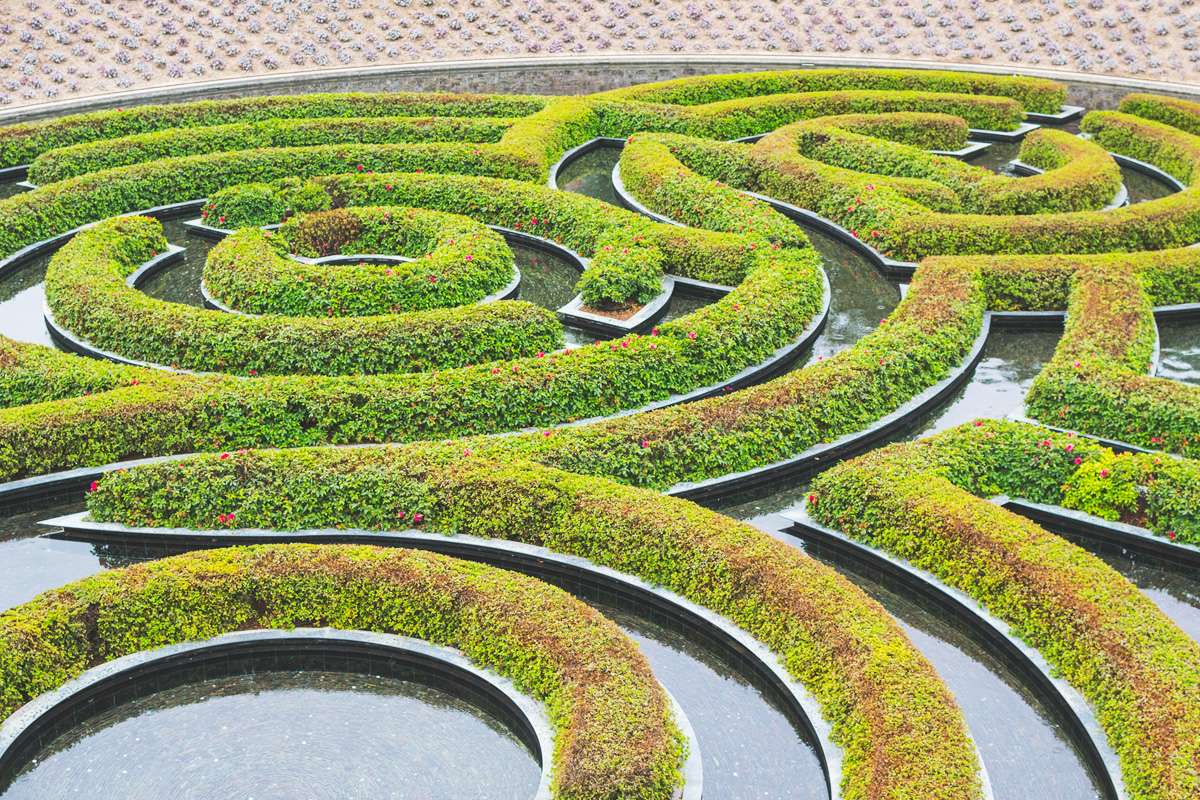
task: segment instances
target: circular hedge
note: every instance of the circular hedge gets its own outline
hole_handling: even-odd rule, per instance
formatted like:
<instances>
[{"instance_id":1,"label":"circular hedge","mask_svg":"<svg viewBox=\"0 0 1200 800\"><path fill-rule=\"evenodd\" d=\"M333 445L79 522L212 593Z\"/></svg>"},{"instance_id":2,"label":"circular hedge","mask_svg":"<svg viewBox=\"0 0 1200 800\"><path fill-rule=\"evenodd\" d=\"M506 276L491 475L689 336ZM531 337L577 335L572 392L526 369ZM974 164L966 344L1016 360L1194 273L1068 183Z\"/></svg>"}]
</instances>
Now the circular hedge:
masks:
<instances>
[{"instance_id":1,"label":"circular hedge","mask_svg":"<svg viewBox=\"0 0 1200 800\"><path fill-rule=\"evenodd\" d=\"M0 615L0 720L34 697L57 687L96 664L146 649L253 628L333 627L400 634L460 649L479 664L508 677L520 689L545 703L555 730L553 769L555 797L597 800L615 797L667 800L679 782L685 743L674 723L670 703L635 644L599 612L553 587L515 573L426 552L358 546L281 545L204 551L110 571L57 589Z\"/></svg>"}]
</instances>

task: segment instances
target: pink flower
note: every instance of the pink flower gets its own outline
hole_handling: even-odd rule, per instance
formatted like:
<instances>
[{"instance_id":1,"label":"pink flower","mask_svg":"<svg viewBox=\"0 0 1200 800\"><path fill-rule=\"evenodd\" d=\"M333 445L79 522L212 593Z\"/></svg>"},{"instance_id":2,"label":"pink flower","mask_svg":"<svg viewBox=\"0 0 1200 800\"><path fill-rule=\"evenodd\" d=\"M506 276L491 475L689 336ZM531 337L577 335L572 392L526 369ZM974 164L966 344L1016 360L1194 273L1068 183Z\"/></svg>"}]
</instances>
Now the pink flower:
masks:
<instances>
[{"instance_id":1,"label":"pink flower","mask_svg":"<svg viewBox=\"0 0 1200 800\"><path fill-rule=\"evenodd\" d=\"M814 493L809 493L808 499L811 504L817 504L817 495Z\"/></svg>"},{"instance_id":2,"label":"pink flower","mask_svg":"<svg viewBox=\"0 0 1200 800\"><path fill-rule=\"evenodd\" d=\"M688 334L688 338L693 340L696 338L696 334L693 332L689 332Z\"/></svg>"},{"instance_id":3,"label":"pink flower","mask_svg":"<svg viewBox=\"0 0 1200 800\"><path fill-rule=\"evenodd\" d=\"M649 443L646 439L641 442L641 447L645 448L649 447Z\"/></svg>"},{"instance_id":4,"label":"pink flower","mask_svg":"<svg viewBox=\"0 0 1200 800\"><path fill-rule=\"evenodd\" d=\"M1074 464L1078 465L1082 463L1082 458L1076 457L1074 460Z\"/></svg>"},{"instance_id":5,"label":"pink flower","mask_svg":"<svg viewBox=\"0 0 1200 800\"><path fill-rule=\"evenodd\" d=\"M1069 452L1073 451L1074 447L1073 444L1069 444L1065 446L1065 450Z\"/></svg>"},{"instance_id":6,"label":"pink flower","mask_svg":"<svg viewBox=\"0 0 1200 800\"><path fill-rule=\"evenodd\" d=\"M419 523L423 521L423 516L419 513L414 513L413 518L414 522Z\"/></svg>"},{"instance_id":7,"label":"pink flower","mask_svg":"<svg viewBox=\"0 0 1200 800\"><path fill-rule=\"evenodd\" d=\"M473 255L468 254L465 258L465 260L470 261L474 260L473 259Z\"/></svg>"},{"instance_id":8,"label":"pink flower","mask_svg":"<svg viewBox=\"0 0 1200 800\"><path fill-rule=\"evenodd\" d=\"M1101 477L1108 477L1109 471L1108 469L1101 469L1100 473Z\"/></svg>"},{"instance_id":9,"label":"pink flower","mask_svg":"<svg viewBox=\"0 0 1200 800\"><path fill-rule=\"evenodd\" d=\"M97 490L98 486L98 482L94 481L90 484L90 489L88 490L93 492Z\"/></svg>"},{"instance_id":10,"label":"pink flower","mask_svg":"<svg viewBox=\"0 0 1200 800\"><path fill-rule=\"evenodd\" d=\"M982 421L976 421L975 423L975 427L982 427L983 424Z\"/></svg>"},{"instance_id":11,"label":"pink flower","mask_svg":"<svg viewBox=\"0 0 1200 800\"><path fill-rule=\"evenodd\" d=\"M226 522L226 515L222 514L218 516L218 518L219 522L223 524Z\"/></svg>"},{"instance_id":12,"label":"pink flower","mask_svg":"<svg viewBox=\"0 0 1200 800\"><path fill-rule=\"evenodd\" d=\"M1074 363L1074 367L1078 368L1081 366L1081 362L1078 362L1078 361Z\"/></svg>"},{"instance_id":13,"label":"pink flower","mask_svg":"<svg viewBox=\"0 0 1200 800\"><path fill-rule=\"evenodd\" d=\"M1173 532L1167 532L1167 537L1172 540L1176 539L1176 534Z\"/></svg>"},{"instance_id":14,"label":"pink flower","mask_svg":"<svg viewBox=\"0 0 1200 800\"><path fill-rule=\"evenodd\" d=\"M219 458L223 460L228 458L230 454L228 453L222 453Z\"/></svg>"},{"instance_id":15,"label":"pink flower","mask_svg":"<svg viewBox=\"0 0 1200 800\"><path fill-rule=\"evenodd\" d=\"M657 328L654 328L651 333L651 335L658 335L659 332Z\"/></svg>"}]
</instances>

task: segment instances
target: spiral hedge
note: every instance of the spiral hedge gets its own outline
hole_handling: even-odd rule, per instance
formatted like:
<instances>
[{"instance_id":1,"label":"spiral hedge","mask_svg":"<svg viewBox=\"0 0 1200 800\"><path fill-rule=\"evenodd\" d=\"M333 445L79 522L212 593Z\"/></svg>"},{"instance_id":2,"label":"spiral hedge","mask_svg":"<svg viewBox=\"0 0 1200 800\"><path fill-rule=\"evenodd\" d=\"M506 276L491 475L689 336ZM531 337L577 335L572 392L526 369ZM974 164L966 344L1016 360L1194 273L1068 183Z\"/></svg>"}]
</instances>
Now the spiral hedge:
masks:
<instances>
[{"instance_id":1,"label":"spiral hedge","mask_svg":"<svg viewBox=\"0 0 1200 800\"><path fill-rule=\"evenodd\" d=\"M1188 457L1200 441L1196 388L1151 376L1155 306L1200 303L1199 115L1194 104L1140 94L1083 120L1086 139L1044 129L1025 136L1020 158L1043 174L1007 179L932 152L960 150L974 127L1013 131L1029 111L1052 114L1067 97L1061 84L1020 77L870 70L817 70L690 78L579 97L383 94L208 101L85 115L0 129L0 165L30 163L37 190L0 201L0 257L84 226L53 258L46 298L57 323L83 342L151 367L94 361L0 338L0 473L7 481L148 456L199 454L109 473L87 495L92 519L138 526L210 529L407 528L533 543L639 577L725 616L766 645L817 700L843 756L839 798L982 798L977 752L952 694L886 611L838 573L772 537L660 492L799 459L836 440L849 440L941 383L978 347L988 312L1064 311L1065 335L1026 399L1026 414L1066 432L989 420L838 466L818 477L809 506L821 520L927 568L1007 621L1094 704L1134 799L1194 798L1198 785L1197 647L1128 582L1080 550L974 497L1004 492L1141 526L1170 542L1200 542L1200 471ZM390 561L467 582L513 582L489 609L569 603L528 581L412 554L274 546L173 559L81 582L0 617L0 662L9 710L96 660L160 643L137 631L133 609L170 588L174 623L167 637L206 637L238 625L284 626L319 621L378 630L421 631L485 660L481 643L415 611L401 623L343 605L346 597L389 591ZM803 232L770 199L822 216L886 257L921 260L903 302L875 330L838 354L735 392L721 385L797 342L821 312L826 290L819 259ZM732 287L718 302L667 323L588 346L561 348L561 329L544 309L508 301L477 304L511 278L512 259L488 225L541 237L584 258L577 291L592 310L652 302L669 275ZM615 729L642 739L619 757L593 743L555 752L584 766L557 774L561 796L668 797L678 780L679 743L664 705L644 721L613 712ZM208 226L232 231L209 255L204 287L234 314L149 300L125 279L167 246L157 222L127 213L193 200ZM544 185L560 156L598 136L625 139L619 170L623 192L673 225ZM1133 207L1109 208L1122 183L1111 152L1145 161L1182 180L1187 190ZM521 685L559 710L560 742L582 700L545 679L556 667ZM82 640L67 620L110 606L118 639ZM297 605L242 614L244 593L271 593L293 580ZM644 665L632 661L604 688L629 701ZM197 579L223 564L222 599L199 599ZM1107 437L1165 452L1123 456L1087 438ZM565 648L582 628L537 616ZM43 645L12 637L29 625L55 627ZM629 653L622 641L600 637L605 659ZM329 266L292 259L337 254L353 262ZM602 762L621 775L604 795ZM514 640L505 653L544 659ZM355 264L359 254L413 258Z\"/></svg>"}]
</instances>

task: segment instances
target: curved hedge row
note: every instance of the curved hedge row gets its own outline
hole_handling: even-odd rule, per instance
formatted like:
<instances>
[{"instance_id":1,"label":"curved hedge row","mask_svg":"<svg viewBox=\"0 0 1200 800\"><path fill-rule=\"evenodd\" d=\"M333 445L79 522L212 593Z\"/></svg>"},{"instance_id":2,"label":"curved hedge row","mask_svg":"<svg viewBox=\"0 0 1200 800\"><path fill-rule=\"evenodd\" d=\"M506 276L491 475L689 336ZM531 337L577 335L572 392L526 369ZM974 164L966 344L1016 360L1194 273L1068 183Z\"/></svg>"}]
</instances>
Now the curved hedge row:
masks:
<instances>
[{"instance_id":1,"label":"curved hedge row","mask_svg":"<svg viewBox=\"0 0 1200 800\"><path fill-rule=\"evenodd\" d=\"M527 303L509 302L365 317L332 318L234 315L154 299L126 285L126 276L168 246L157 221L136 216L109 219L77 235L53 257L47 273L46 301L60 326L94 346L133 360L166 365L176 369L243 374L371 374L420 371L523 356L554 349L561 344L561 327L552 313ZM433 273L446 262L462 259L461 250L479 251L485 264L503 264L511 257L502 239L474 222L441 217L458 231L471 230L472 242L443 246L440 259L422 259ZM358 240L384 251L402 246L404 231L402 208L391 218L388 209L365 209L356 216L365 230ZM260 231L230 242L217 256L217 260L245 258L250 261L282 258L275 247Z\"/></svg>"},{"instance_id":2,"label":"curved hedge row","mask_svg":"<svg viewBox=\"0 0 1200 800\"><path fill-rule=\"evenodd\" d=\"M1093 435L1185 454L1200 451L1200 387L1147 375L1157 338L1152 306L1200 301L1200 251L1188 247L1148 259L1142 253L1118 259L1110 258L1077 277L1069 302L1065 332L1052 358L1033 382L1025 403L1030 415L1049 424L1075 428ZM1149 280L1138 274L1148 270L1158 273Z\"/></svg>"},{"instance_id":3,"label":"curved hedge row","mask_svg":"<svg viewBox=\"0 0 1200 800\"><path fill-rule=\"evenodd\" d=\"M640 134L629 139L620 157L620 177L626 189L641 202L656 212L690 226L722 231L751 234L780 246L806 246L809 240L798 226L763 202L718 182L707 181L681 164L673 155L677 148L671 145L682 138L668 134ZM738 145L723 145L728 149Z\"/></svg>"},{"instance_id":4,"label":"curved hedge row","mask_svg":"<svg viewBox=\"0 0 1200 800\"><path fill-rule=\"evenodd\" d=\"M331 93L250 97L148 106L87 113L0 127L0 168L30 163L43 153L63 147L173 129L202 128L236 123L243 124L276 119L293 120L338 117L349 118L415 116L517 117L533 114L543 109L553 98L540 96L400 92L396 93Z\"/></svg>"},{"instance_id":5,"label":"curved hedge row","mask_svg":"<svg viewBox=\"0 0 1200 800\"><path fill-rule=\"evenodd\" d=\"M1119 112L1095 111L1088 114L1081 123L1081 129L1108 150L1153 164L1190 187L1200 181L1200 137L1188 134L1173 126Z\"/></svg>"},{"instance_id":6,"label":"curved hedge row","mask_svg":"<svg viewBox=\"0 0 1200 800\"><path fill-rule=\"evenodd\" d=\"M893 136L907 140L936 138L915 132L924 128L953 133L942 115L905 114L899 119L879 115L891 124L888 130L877 124L867 134L845 130L842 117L821 118L784 127L767 136L752 152L764 174L780 167L770 162L781 157L790 167L797 158L809 159L853 172L822 181L820 186L805 188L818 194L814 209L826 216L838 213L837 199L829 197L840 185L869 183L894 188L919 203L921 197L905 191L907 183L892 184L895 178L945 185L959 200L948 208L931 207L953 213L1004 215L1046 214L1103 208L1117 193L1121 184L1120 168L1103 148L1062 131L1041 129L1023 138L1020 159L1047 172L1027 178L1010 178L900 142L885 141ZM861 115L853 115L845 121L862 129ZM955 142L937 142L935 149L949 149Z\"/></svg>"},{"instance_id":7,"label":"curved hedge row","mask_svg":"<svg viewBox=\"0 0 1200 800\"><path fill-rule=\"evenodd\" d=\"M423 445L362 451L314 450L229 454L136 469L106 476L88 499L93 516L113 521L220 528L219 514L233 513L238 525L278 528L315 527L391 528L412 518L421 528L523 541L581 557L665 587L726 617L771 647L790 674L817 697L837 743L844 748L842 797L901 797L958 800L982 797L974 750L952 696L884 610L840 574L752 527L685 502L595 479L519 462L497 462L462 452L459 446Z\"/></svg>"},{"instance_id":8,"label":"curved hedge row","mask_svg":"<svg viewBox=\"0 0 1200 800\"><path fill-rule=\"evenodd\" d=\"M1178 98L1135 93L1122 98L1117 111L1137 117L1162 123L1193 135L1200 135L1200 103L1185 100Z\"/></svg>"},{"instance_id":9,"label":"curved hedge row","mask_svg":"<svg viewBox=\"0 0 1200 800\"><path fill-rule=\"evenodd\" d=\"M639 131L669 133L723 140L764 134L794 122L835 115L904 112L948 113L964 118L972 127L1000 130L1016 129L1024 118L1024 110L1019 102L1007 98L914 91L833 91L738 98L694 106L663 105L595 100L600 128L610 135L626 136Z\"/></svg>"},{"instance_id":10,"label":"curved hedge row","mask_svg":"<svg viewBox=\"0 0 1200 800\"><path fill-rule=\"evenodd\" d=\"M230 185L343 172L423 171L508 177L534 181L543 173L540 166L519 155L495 152L499 145L460 143L391 144L387 145L348 144L300 148L270 148L171 158L92 173L0 200L0 257L7 256L28 245L108 217L204 197Z\"/></svg>"},{"instance_id":11,"label":"curved hedge row","mask_svg":"<svg viewBox=\"0 0 1200 800\"><path fill-rule=\"evenodd\" d=\"M886 244L896 257L915 258L938 254L1026 253L1030 254L1081 253L1151 250L1190 246L1200 240L1200 186L1195 185L1200 173L1195 167L1200 157L1200 138L1163 125L1112 112L1090 112L1081 124L1104 149L1152 163L1190 185L1187 190L1159 199L1113 210L1005 217L940 214L908 214L891 221Z\"/></svg>"},{"instance_id":12,"label":"curved hedge row","mask_svg":"<svg viewBox=\"0 0 1200 800\"><path fill-rule=\"evenodd\" d=\"M262 148L315 146L341 143L388 144L423 142L454 142L495 143L512 127L514 120L508 118L433 117L325 118L291 120L269 119L261 122L220 125L204 128L183 128L158 131L58 148L39 155L28 169L29 180L36 184L47 184L93 172L166 158Z\"/></svg>"},{"instance_id":13,"label":"curved hedge row","mask_svg":"<svg viewBox=\"0 0 1200 800\"><path fill-rule=\"evenodd\" d=\"M50 691L96 664L147 649L257 627L331 626L412 636L463 650L471 659L510 678L519 689L545 702L556 732L552 759L555 797L600 800L615 797L667 800L679 783L684 741L674 724L668 700L635 643L598 612L556 588L517 574L426 552L358 546L273 545L192 553L103 573L47 593L0 616L0 720L37 695Z\"/></svg>"},{"instance_id":14,"label":"curved hedge row","mask_svg":"<svg viewBox=\"0 0 1200 800\"><path fill-rule=\"evenodd\" d=\"M730 99L787 93L864 90L881 91L913 91L1009 97L1019 101L1030 112L1055 114L1068 97L1066 87L1054 81L1032 77L962 73L928 70L814 69L790 71L769 71L723 75L699 76L632 86L603 93L597 96L607 99L692 106Z\"/></svg>"},{"instance_id":15,"label":"curved hedge row","mask_svg":"<svg viewBox=\"0 0 1200 800\"><path fill-rule=\"evenodd\" d=\"M814 480L812 514L821 522L915 564L975 598L993 614L1011 624L1023 640L1039 649L1056 670L1089 699L1120 761L1130 797L1147 800L1184 800L1200 792L1200 646L1175 626L1149 598L1096 557L1033 524L953 485L955 470L942 463L936 446L917 444L894 445L829 469ZM1078 456L1047 441L1035 461L1035 469L1071 470ZM1017 459L1001 467L999 472L1026 464ZM973 474L972 483L987 479Z\"/></svg>"},{"instance_id":16,"label":"curved hedge row","mask_svg":"<svg viewBox=\"0 0 1200 800\"><path fill-rule=\"evenodd\" d=\"M208 291L225 305L250 314L365 316L461 306L479 301L505 287L514 277L513 257L503 238L475 220L438 211L391 206L315 212L293 217L274 234L248 227L219 242L209 253L204 272L204 284ZM307 264L286 258L288 253L311 258L338 255L370 254L397 255L415 259L407 263L343 265Z\"/></svg>"},{"instance_id":17,"label":"curved hedge row","mask_svg":"<svg viewBox=\"0 0 1200 800\"><path fill-rule=\"evenodd\" d=\"M581 250L632 235L626 224L648 232L645 244L655 246L673 273L739 286L715 305L660 325L655 336L624 339L545 356L418 375L332 378L276 377L267 382L188 377L129 385L104 394L0 411L0 474L11 477L57 470L66 465L101 464L129 455L191 451L209 448L434 439L554 424L636 407L724 380L774 354L775 349L795 340L822 306L823 284L816 254L809 248L772 249L763 239L660 225L596 201L531 184L412 174L332 176L314 182L326 199L359 206L403 200L418 206L453 209L510 227L531 230ZM21 349L13 367L27 374L19 359L37 360L33 351Z\"/></svg>"}]
</instances>

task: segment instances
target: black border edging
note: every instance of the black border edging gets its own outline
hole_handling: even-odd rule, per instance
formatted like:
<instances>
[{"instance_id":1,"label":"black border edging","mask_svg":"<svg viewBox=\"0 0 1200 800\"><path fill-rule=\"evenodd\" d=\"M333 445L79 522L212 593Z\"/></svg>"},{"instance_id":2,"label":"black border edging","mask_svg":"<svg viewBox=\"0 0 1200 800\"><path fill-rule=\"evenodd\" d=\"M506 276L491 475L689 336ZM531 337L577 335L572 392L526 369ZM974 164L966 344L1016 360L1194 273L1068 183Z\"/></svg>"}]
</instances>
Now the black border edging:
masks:
<instances>
[{"instance_id":1,"label":"black border edging","mask_svg":"<svg viewBox=\"0 0 1200 800\"><path fill-rule=\"evenodd\" d=\"M567 191L558 186L558 176L569 167L571 163L583 156L596 150L605 148L622 149L626 143L625 139L610 137L597 137L565 151L555 163L549 169L547 185L550 189L561 191Z\"/></svg>"},{"instance_id":2,"label":"black border edging","mask_svg":"<svg viewBox=\"0 0 1200 800\"><path fill-rule=\"evenodd\" d=\"M1110 546L1119 555L1135 554L1140 557L1149 557L1163 564L1200 570L1200 547L1184 543L1177 543L1150 533L1144 528L1105 519L1071 509L1001 495L991 500L997 505L1034 522L1045 529L1069 539L1088 539Z\"/></svg>"},{"instance_id":3,"label":"black border edging","mask_svg":"<svg viewBox=\"0 0 1200 800\"><path fill-rule=\"evenodd\" d=\"M813 228L843 244L852 248L887 279L910 279L917 268L917 263L896 261L887 257L840 225L809 210L748 190L738 190L743 194L770 205L773 209L804 227ZM625 188L620 175L620 163L613 169L613 187L622 207L644 215L656 222L684 228L683 224L651 210L639 201Z\"/></svg>"},{"instance_id":4,"label":"black border edging","mask_svg":"<svg viewBox=\"0 0 1200 800\"><path fill-rule=\"evenodd\" d=\"M1109 155L1122 167L1154 179L1174 189L1175 193L1185 191L1189 187L1178 179L1161 169L1149 163L1126 156L1110 152Z\"/></svg>"},{"instance_id":5,"label":"black border edging","mask_svg":"<svg viewBox=\"0 0 1200 800\"><path fill-rule=\"evenodd\" d=\"M965 162L977 157L988 149L992 143L988 142L981 142L973 141L968 139L966 145L962 148L955 151L931 150L926 151L928 154L951 158Z\"/></svg>"},{"instance_id":6,"label":"black border edging","mask_svg":"<svg viewBox=\"0 0 1200 800\"><path fill-rule=\"evenodd\" d=\"M681 482L667 489L664 494L698 502L718 498L727 494L749 490L781 480L810 475L838 462L855 456L872 448L914 425L956 391L969 379L981 358L992 326L1000 314L985 311L979 335L961 363L950 370L948 376L930 386L888 414L861 430L846 434L829 443L816 445L794 456L741 472L730 473L698 482Z\"/></svg>"},{"instance_id":7,"label":"black border edging","mask_svg":"<svg viewBox=\"0 0 1200 800\"><path fill-rule=\"evenodd\" d=\"M472 665L460 652L408 637L333 628L302 628L289 631L261 629L226 634L199 642L185 642L127 655L94 667L56 689L32 700L7 719L0 734L0 788L7 786L12 777L32 756L74 725L132 700L163 690L159 676L173 670L183 686L189 679L230 672L238 662L264 659L278 664L278 659L331 658L348 669L357 665L366 674L373 673L372 663L386 662L395 667L408 667L455 688L461 699L501 722L517 736L539 762L541 774L535 800L549 800L554 742L545 708L516 690L511 681Z\"/></svg>"},{"instance_id":8,"label":"black border edging","mask_svg":"<svg viewBox=\"0 0 1200 800\"><path fill-rule=\"evenodd\" d=\"M1024 122L1012 131L998 131L994 130L969 128L969 137L976 140L987 142L996 142L1013 144L1021 141L1028 134L1042 127L1039 123Z\"/></svg>"},{"instance_id":9,"label":"black border edging","mask_svg":"<svg viewBox=\"0 0 1200 800\"><path fill-rule=\"evenodd\" d=\"M995 617L967 594L947 585L935 576L879 549L854 540L842 533L818 524L803 510L796 512L784 512L783 516L793 523L785 532L811 543L830 554L855 564L861 564L882 574L906 589L925 598L960 620L989 643L993 651L1003 655L1007 666L1020 674L1023 679L1040 690L1043 698L1053 708L1093 775L1099 779L1109 800L1126 800L1127 796L1118 758L1108 746L1106 735L1095 718L1085 698L1064 680L1053 675L1052 669L1039 652L1022 642L1007 623Z\"/></svg>"},{"instance_id":10,"label":"black border edging","mask_svg":"<svg viewBox=\"0 0 1200 800\"><path fill-rule=\"evenodd\" d=\"M591 560L524 543L457 534L426 533L421 531L372 531L360 529L331 529L284 531L257 529L205 531L177 528L144 528L85 521L86 511L38 523L65 528L62 533L50 535L59 539L141 546L161 546L167 554L182 548L208 549L249 544L312 543L327 544L348 543L420 549L514 571L548 582L578 597L593 597L607 606L647 608L702 635L706 641L728 653L745 672L751 672L787 705L814 745L832 800L840 800L842 749L831 741L831 728L821 716L816 700L803 686L789 677L774 652L726 618L675 593L622 572L594 564Z\"/></svg>"},{"instance_id":11,"label":"black border edging","mask_svg":"<svg viewBox=\"0 0 1200 800\"><path fill-rule=\"evenodd\" d=\"M33 164L26 164L22 165L17 165L9 167L0 168L0 182L9 182L26 179L28 175L28 170Z\"/></svg>"},{"instance_id":12,"label":"black border edging","mask_svg":"<svg viewBox=\"0 0 1200 800\"><path fill-rule=\"evenodd\" d=\"M0 259L0 278L4 278L11 272L47 251L57 250L79 232L93 227L103 220L98 220L72 229L65 232L31 244L19 249L8 256ZM190 213L202 207L207 198L186 201L115 215L120 217L139 216L146 216L158 219L172 218Z\"/></svg>"},{"instance_id":13,"label":"black border edging","mask_svg":"<svg viewBox=\"0 0 1200 800\"><path fill-rule=\"evenodd\" d=\"M1044 125L1057 125L1069 123L1081 117L1086 110L1086 107L1063 104L1057 113L1051 114L1032 112L1025 111L1026 120Z\"/></svg>"}]
</instances>

